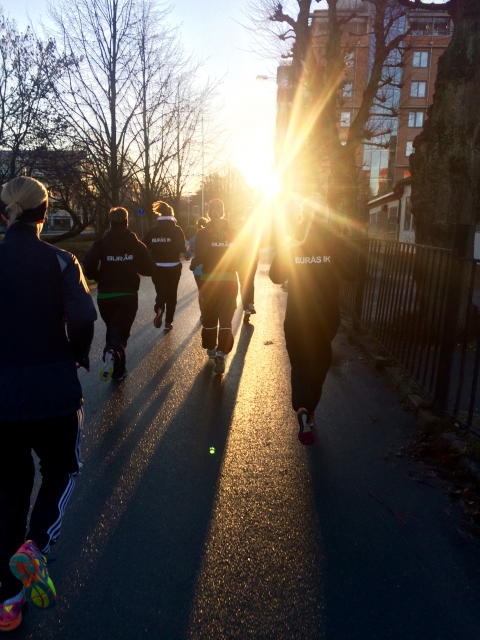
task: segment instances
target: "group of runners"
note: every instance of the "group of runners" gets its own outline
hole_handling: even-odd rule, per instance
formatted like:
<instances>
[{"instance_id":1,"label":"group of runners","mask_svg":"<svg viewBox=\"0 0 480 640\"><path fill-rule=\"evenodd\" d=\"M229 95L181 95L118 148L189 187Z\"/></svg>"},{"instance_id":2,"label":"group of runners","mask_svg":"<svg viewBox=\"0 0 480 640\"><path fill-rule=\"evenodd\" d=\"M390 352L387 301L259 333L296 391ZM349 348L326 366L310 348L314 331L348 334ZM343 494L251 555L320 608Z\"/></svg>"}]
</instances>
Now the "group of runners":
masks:
<instances>
[{"instance_id":1,"label":"group of runners","mask_svg":"<svg viewBox=\"0 0 480 640\"><path fill-rule=\"evenodd\" d=\"M80 469L80 439L83 420L82 393L76 369L90 370L89 354L97 313L79 263L73 255L39 239L48 205L48 192L42 183L30 177L17 177L5 184L1 192L2 216L8 228L0 249L0 334L3 338L0 353L0 620L0 631L10 631L21 624L23 606L27 600L44 609L56 603L56 592L48 572L46 556L58 538L65 509ZM331 342L339 326L338 274L351 277L351 259L345 240L331 230L322 206L308 200L303 207L294 242L277 253L270 268L270 279L277 284L289 283L284 329L291 370L292 404L297 416L299 441L307 446L314 443L314 414L332 358ZM182 264L180 254L186 251L185 237L170 205L159 201L152 206L158 220L141 241L128 228L128 212L120 206L109 211L110 230L95 242L83 261L86 276L98 282L97 307L107 328L100 379L122 381L127 376L125 350L138 307L138 293L141 275L152 277L156 292L153 326L172 331ZM245 323L254 312L254 280L258 262L258 242L252 241L250 210L237 228L230 227L221 200L215 199L208 204L208 217L199 219L195 239L189 242L190 266L198 286L202 344L218 375L225 372L225 357L233 348L232 320L237 304L239 278ZM26 528L35 471L31 450L39 456L42 483L30 517L28 534Z\"/></svg>"}]
</instances>

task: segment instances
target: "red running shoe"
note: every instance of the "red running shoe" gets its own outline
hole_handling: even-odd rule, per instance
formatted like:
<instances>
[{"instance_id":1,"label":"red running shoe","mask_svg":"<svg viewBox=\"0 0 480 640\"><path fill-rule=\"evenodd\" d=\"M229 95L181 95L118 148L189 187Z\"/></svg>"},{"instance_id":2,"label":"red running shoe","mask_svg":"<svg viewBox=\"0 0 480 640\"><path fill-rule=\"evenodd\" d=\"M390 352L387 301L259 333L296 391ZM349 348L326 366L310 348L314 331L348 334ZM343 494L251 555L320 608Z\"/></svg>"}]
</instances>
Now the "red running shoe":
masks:
<instances>
[{"instance_id":1,"label":"red running shoe","mask_svg":"<svg viewBox=\"0 0 480 640\"><path fill-rule=\"evenodd\" d=\"M314 426L314 418L313 414L309 413L303 406L297 412L297 418L299 425L299 430L298 437L301 443L306 446L314 444L315 440L314 433L312 429Z\"/></svg>"},{"instance_id":2,"label":"red running shoe","mask_svg":"<svg viewBox=\"0 0 480 640\"><path fill-rule=\"evenodd\" d=\"M155 317L153 321L154 327L156 328L160 328L162 324L163 310L159 309L157 309Z\"/></svg>"},{"instance_id":3,"label":"red running shoe","mask_svg":"<svg viewBox=\"0 0 480 640\"><path fill-rule=\"evenodd\" d=\"M23 590L17 596L6 601L0 604L0 631L11 631L17 628L22 623L22 609L26 602L26 599Z\"/></svg>"}]
</instances>

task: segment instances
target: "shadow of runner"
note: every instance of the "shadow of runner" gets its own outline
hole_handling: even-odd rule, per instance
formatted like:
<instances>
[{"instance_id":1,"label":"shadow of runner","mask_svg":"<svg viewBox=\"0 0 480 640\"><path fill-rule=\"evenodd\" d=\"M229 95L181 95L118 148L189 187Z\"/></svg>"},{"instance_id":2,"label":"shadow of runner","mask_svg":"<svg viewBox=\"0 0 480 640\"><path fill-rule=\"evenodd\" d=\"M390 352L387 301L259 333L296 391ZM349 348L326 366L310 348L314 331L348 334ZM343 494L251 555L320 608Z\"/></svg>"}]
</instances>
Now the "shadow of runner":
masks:
<instances>
[{"instance_id":1,"label":"shadow of runner","mask_svg":"<svg viewBox=\"0 0 480 640\"><path fill-rule=\"evenodd\" d=\"M103 553L97 574L88 578L82 599L82 618L87 620L97 639L148 637L173 640L187 637L190 611L206 544L225 450L243 368L244 359L254 330L254 326L244 326L241 331L238 344L226 376L222 378L213 374L213 363L208 361L196 377L193 385L167 428L121 518ZM77 639L90 637L87 629L80 636L78 630L70 636ZM102 593L101 608L94 594ZM141 611L141 634L138 617Z\"/></svg>"},{"instance_id":2,"label":"shadow of runner","mask_svg":"<svg viewBox=\"0 0 480 640\"><path fill-rule=\"evenodd\" d=\"M163 376L170 360L176 356L192 334L179 346L119 417L116 423L106 427L99 446L88 458L87 481L77 494L61 543L61 564L54 570L55 583L61 598L53 618L34 611L22 629L22 638L55 638L80 640L149 637L171 639L187 637L190 609L207 539L222 462L243 369L243 362L254 330L254 326L244 326L226 374L223 378L212 373L213 363L208 362L196 376L188 393L178 404L164 431L155 435L159 412L175 400L175 387L171 378L151 400L151 393ZM126 440L121 440L124 426L129 426L130 432Z\"/></svg>"}]
</instances>

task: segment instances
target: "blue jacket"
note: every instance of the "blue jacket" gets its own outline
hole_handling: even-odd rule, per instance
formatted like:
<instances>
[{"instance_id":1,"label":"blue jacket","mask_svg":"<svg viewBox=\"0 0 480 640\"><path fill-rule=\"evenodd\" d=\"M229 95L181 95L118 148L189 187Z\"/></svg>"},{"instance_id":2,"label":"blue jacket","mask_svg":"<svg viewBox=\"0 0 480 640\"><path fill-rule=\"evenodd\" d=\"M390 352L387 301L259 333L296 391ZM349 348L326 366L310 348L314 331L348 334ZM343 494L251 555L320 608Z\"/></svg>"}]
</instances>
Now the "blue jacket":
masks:
<instances>
[{"instance_id":1,"label":"blue jacket","mask_svg":"<svg viewBox=\"0 0 480 640\"><path fill-rule=\"evenodd\" d=\"M97 316L89 291L77 260L72 254L39 240L34 226L18 222L9 228L0 247L0 423L53 418L74 413L82 405L82 391L77 375L76 362L88 367L88 356L93 335L93 326Z\"/></svg>"}]
</instances>

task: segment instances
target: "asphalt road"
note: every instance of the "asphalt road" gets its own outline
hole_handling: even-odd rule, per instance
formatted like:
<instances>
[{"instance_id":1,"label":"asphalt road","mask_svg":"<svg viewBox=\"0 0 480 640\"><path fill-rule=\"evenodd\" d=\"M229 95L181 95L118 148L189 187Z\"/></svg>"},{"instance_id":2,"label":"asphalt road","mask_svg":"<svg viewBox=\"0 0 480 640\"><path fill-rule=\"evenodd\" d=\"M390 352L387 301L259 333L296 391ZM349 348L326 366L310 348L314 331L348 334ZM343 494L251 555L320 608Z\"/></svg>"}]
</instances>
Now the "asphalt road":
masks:
<instances>
[{"instance_id":1,"label":"asphalt road","mask_svg":"<svg viewBox=\"0 0 480 640\"><path fill-rule=\"evenodd\" d=\"M98 321L90 374L81 371L86 415L83 445L83 470L65 516L61 539L51 555L58 559L49 568L59 595L58 606L45 612L29 607L22 627L8 636L13 639L103 640L147 638L158 640L208 639L447 640L480 639L480 548L460 532L457 516L433 480L425 480L417 463L405 457L387 456L408 444L413 432L413 417L400 409L398 399L341 332L334 341L334 360L317 413L317 444L307 449L299 444L289 394L289 368L281 330L286 295L267 279L267 262L261 263L257 277L257 314L250 325L242 325L240 307L235 314L235 346L223 377L216 376L201 347L195 284L186 264L183 269L174 328L168 335L153 327L153 287L147 279L142 280L139 311L127 352L129 376L122 384L98 380L104 326Z\"/></svg>"}]
</instances>

